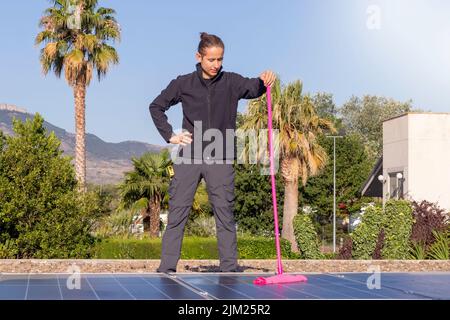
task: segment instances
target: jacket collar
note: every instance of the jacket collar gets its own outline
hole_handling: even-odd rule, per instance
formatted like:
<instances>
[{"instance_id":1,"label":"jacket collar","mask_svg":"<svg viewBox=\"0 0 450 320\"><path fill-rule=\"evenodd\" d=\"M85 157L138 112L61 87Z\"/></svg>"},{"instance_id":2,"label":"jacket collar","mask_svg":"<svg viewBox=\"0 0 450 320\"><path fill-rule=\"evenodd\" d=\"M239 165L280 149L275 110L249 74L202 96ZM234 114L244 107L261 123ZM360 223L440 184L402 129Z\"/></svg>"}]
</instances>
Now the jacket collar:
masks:
<instances>
[{"instance_id":1,"label":"jacket collar","mask_svg":"<svg viewBox=\"0 0 450 320\"><path fill-rule=\"evenodd\" d=\"M197 63L196 66L197 74L200 79L200 80L206 87L206 82L203 80L205 80L203 77L203 71L200 63ZM223 66L221 66L216 76L212 78L211 84L215 82L222 76L222 72Z\"/></svg>"}]
</instances>

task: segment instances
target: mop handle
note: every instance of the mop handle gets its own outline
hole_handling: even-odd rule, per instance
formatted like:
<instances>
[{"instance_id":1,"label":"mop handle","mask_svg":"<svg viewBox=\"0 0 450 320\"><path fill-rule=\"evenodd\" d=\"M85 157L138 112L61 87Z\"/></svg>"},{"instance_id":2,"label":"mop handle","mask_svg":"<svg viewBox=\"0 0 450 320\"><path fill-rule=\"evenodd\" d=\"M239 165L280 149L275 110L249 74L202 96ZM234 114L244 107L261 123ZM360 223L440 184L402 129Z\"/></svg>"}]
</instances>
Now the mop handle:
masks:
<instances>
[{"instance_id":1,"label":"mop handle","mask_svg":"<svg viewBox=\"0 0 450 320\"><path fill-rule=\"evenodd\" d=\"M281 255L279 233L278 215L277 208L276 191L274 163L274 152L272 140L273 139L272 132L272 116L271 93L271 88L272 87L268 86L266 96L267 94L268 112L268 120L269 142L270 169L272 192L272 197L274 213L275 231L276 246L277 256L277 273L282 274L283 272L281 260Z\"/></svg>"}]
</instances>

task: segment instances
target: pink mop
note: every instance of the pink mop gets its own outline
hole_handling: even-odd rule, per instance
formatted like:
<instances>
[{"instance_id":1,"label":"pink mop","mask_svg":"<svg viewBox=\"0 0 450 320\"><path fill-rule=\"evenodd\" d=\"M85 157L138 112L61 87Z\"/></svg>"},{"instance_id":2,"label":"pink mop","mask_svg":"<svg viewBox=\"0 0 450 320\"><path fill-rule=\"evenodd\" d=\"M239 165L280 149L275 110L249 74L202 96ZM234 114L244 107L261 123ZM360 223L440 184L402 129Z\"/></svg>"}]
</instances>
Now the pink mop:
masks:
<instances>
[{"instance_id":1,"label":"pink mop","mask_svg":"<svg viewBox=\"0 0 450 320\"><path fill-rule=\"evenodd\" d=\"M271 94L271 88L269 85L267 88L268 116L269 140L270 171L272 190L272 197L274 213L275 230L275 234L277 255L277 275L268 277L259 277L252 282L256 285L277 284L283 283L302 282L306 282L307 278L302 275L295 275L283 274L283 270L282 266L279 233L278 217L276 195L275 179L274 166L274 160L272 140L272 117Z\"/></svg>"}]
</instances>

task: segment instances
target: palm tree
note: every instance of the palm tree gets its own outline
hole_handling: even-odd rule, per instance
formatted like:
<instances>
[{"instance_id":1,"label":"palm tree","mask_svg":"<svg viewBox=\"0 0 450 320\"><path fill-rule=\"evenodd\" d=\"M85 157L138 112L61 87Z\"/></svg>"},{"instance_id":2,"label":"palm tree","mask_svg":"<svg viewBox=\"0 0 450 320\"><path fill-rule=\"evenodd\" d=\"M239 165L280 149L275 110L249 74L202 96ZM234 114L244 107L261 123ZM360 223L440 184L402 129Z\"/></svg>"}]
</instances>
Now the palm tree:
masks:
<instances>
[{"instance_id":1,"label":"palm tree","mask_svg":"<svg viewBox=\"0 0 450 320\"><path fill-rule=\"evenodd\" d=\"M124 182L119 186L121 201L118 210L129 209L142 211L143 217L150 217L150 237L156 237L159 235L161 206L163 201L167 194L170 180L170 166L172 164L168 150L165 150L159 154L146 153L140 158L133 158L134 171L126 172Z\"/></svg>"},{"instance_id":2,"label":"palm tree","mask_svg":"<svg viewBox=\"0 0 450 320\"><path fill-rule=\"evenodd\" d=\"M107 43L111 41L120 40L120 28L114 17L115 11L109 8L97 7L97 0L53 0L53 7L46 9L39 25L44 30L39 33L35 39L36 45L44 43L45 47L41 50L40 61L45 75L52 69L58 78L64 72L68 84L73 88L75 103L76 140L75 155L75 162L76 176L79 183L80 190L85 190L86 174L85 127L85 106L86 89L91 80L93 72L97 72L99 81L108 71L111 65L119 63L119 58L115 49Z\"/></svg>"},{"instance_id":3,"label":"palm tree","mask_svg":"<svg viewBox=\"0 0 450 320\"><path fill-rule=\"evenodd\" d=\"M281 174L285 188L283 214L282 237L290 241L292 250L298 253L298 248L295 240L293 224L293 220L298 210L298 183L300 177L304 186L307 182L308 178L317 174L326 165L327 155L324 149L318 144L318 136L328 131L333 133L335 129L331 121L319 117L316 112L311 97L302 95L302 83L298 81L293 82L282 89L278 79L272 89L273 123L273 128L279 130L279 139L276 149L279 153ZM246 130L253 129L258 130L267 128L268 116L266 94L249 102L247 111L244 115L243 123L240 129ZM246 154L248 149L243 149Z\"/></svg>"}]
</instances>

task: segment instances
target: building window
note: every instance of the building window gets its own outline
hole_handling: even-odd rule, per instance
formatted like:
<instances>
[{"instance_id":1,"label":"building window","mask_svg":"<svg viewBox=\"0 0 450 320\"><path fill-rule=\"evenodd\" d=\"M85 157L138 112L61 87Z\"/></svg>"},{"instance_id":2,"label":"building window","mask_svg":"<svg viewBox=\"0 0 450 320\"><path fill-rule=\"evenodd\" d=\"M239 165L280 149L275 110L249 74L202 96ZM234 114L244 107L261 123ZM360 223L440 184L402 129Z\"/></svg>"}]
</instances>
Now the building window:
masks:
<instances>
[{"instance_id":1,"label":"building window","mask_svg":"<svg viewBox=\"0 0 450 320\"><path fill-rule=\"evenodd\" d=\"M403 172L399 171L400 172L395 172L389 173L389 188L390 198L399 199L403 199L404 195L403 194L403 185L404 177Z\"/></svg>"}]
</instances>

